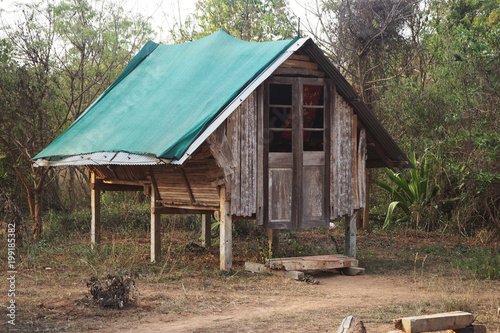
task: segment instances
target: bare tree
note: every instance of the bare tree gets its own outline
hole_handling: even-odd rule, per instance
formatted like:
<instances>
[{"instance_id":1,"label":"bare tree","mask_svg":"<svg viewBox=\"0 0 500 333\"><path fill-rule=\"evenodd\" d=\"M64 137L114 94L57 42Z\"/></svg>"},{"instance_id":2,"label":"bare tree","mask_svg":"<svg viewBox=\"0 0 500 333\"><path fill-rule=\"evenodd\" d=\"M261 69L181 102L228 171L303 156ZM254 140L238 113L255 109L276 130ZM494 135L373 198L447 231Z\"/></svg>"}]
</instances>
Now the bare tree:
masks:
<instances>
[{"instance_id":1,"label":"bare tree","mask_svg":"<svg viewBox=\"0 0 500 333\"><path fill-rule=\"evenodd\" d=\"M121 7L111 2L86 0L66 0L56 4L44 2L20 7L22 18L12 29L7 30L8 38L3 44L0 62L0 99L2 107L0 115L0 150L10 158L19 179L25 187L33 225L33 234L36 240L42 232L41 209L41 194L49 174L49 168L38 168L33 166L31 159L53 140L95 100L119 74L133 54L151 33L148 23L141 18L128 16Z\"/></svg>"},{"instance_id":2,"label":"bare tree","mask_svg":"<svg viewBox=\"0 0 500 333\"><path fill-rule=\"evenodd\" d=\"M417 16L419 0L316 0L316 5L309 11L309 15L315 16L314 25L310 19L305 25L308 32L326 52L339 69L352 83L360 94L364 101L370 103L372 99L372 91L376 85L388 80L406 68L415 53L410 46L411 42L416 40L420 26Z\"/></svg>"}]
</instances>

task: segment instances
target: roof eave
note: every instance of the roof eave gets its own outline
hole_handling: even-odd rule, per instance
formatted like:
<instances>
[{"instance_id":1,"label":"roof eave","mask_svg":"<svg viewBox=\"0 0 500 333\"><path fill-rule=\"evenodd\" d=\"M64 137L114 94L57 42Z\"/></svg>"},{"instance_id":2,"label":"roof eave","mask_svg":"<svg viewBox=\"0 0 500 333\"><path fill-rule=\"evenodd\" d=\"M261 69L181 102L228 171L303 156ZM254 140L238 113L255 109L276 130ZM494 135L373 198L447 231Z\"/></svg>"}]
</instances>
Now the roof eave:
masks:
<instances>
[{"instance_id":1,"label":"roof eave","mask_svg":"<svg viewBox=\"0 0 500 333\"><path fill-rule=\"evenodd\" d=\"M95 153L59 157L53 157L46 159L38 159L33 162L35 167L44 167L67 166L72 165L72 166L95 165L150 165L169 164L171 160L159 158L153 155L136 154L125 152L97 152Z\"/></svg>"},{"instance_id":2,"label":"roof eave","mask_svg":"<svg viewBox=\"0 0 500 333\"><path fill-rule=\"evenodd\" d=\"M321 49L312 41L305 44L303 49L313 60L317 62L320 68L335 82L337 90L342 97L353 107L354 111L358 116L358 118L374 140L383 151L388 158L396 164L411 167L413 166L404 153L379 121L371 110L362 100L351 85L347 81L344 77L325 55Z\"/></svg>"}]
</instances>

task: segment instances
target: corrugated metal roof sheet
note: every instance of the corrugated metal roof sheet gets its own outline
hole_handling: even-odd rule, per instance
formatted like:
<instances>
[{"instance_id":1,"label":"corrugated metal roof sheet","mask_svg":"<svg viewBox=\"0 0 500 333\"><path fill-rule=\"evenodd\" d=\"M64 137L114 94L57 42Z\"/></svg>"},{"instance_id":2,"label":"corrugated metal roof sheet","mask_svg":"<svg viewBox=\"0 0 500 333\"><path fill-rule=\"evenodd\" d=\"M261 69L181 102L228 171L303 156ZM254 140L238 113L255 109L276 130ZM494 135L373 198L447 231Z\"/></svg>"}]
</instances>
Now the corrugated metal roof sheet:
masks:
<instances>
[{"instance_id":1,"label":"corrugated metal roof sheet","mask_svg":"<svg viewBox=\"0 0 500 333\"><path fill-rule=\"evenodd\" d=\"M56 166L79 165L107 165L111 164L118 165L148 165L167 164L171 161L155 157L157 156L132 154L124 152L98 152L96 153L76 155L67 157L53 157L46 159L38 159L34 161L35 166Z\"/></svg>"}]
</instances>

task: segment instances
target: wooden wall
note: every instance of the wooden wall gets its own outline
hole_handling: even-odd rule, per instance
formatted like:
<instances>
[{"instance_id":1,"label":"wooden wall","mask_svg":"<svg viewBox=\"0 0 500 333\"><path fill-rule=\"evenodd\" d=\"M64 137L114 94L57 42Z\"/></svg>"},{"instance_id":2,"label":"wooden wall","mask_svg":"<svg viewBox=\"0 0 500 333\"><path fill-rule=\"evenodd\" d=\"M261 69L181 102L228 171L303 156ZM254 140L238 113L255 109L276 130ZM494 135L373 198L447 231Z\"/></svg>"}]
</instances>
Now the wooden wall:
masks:
<instances>
[{"instance_id":1,"label":"wooden wall","mask_svg":"<svg viewBox=\"0 0 500 333\"><path fill-rule=\"evenodd\" d=\"M195 209L218 210L220 203L216 182L224 176L223 170L219 168L211 153L208 145L202 145L182 166L166 165L144 166L117 165L103 166L90 166L91 171L96 172L97 179L102 181L101 190L111 189L110 185L114 185L117 191L122 185L152 186L158 189L158 200L165 207L184 209Z\"/></svg>"},{"instance_id":2,"label":"wooden wall","mask_svg":"<svg viewBox=\"0 0 500 333\"><path fill-rule=\"evenodd\" d=\"M256 90L237 108L224 124L219 127L207 140L210 144L211 150L218 161L220 166L224 170L226 181L226 190L231 202L231 214L243 217L250 217L256 213L257 159L257 120L258 94Z\"/></svg>"},{"instance_id":3,"label":"wooden wall","mask_svg":"<svg viewBox=\"0 0 500 333\"><path fill-rule=\"evenodd\" d=\"M354 208L354 158L353 153L354 149L353 130L353 109L335 90L334 95L331 99L333 114L331 118L331 127L332 131L331 136L330 169L330 217L332 220L347 215L352 215Z\"/></svg>"}]
</instances>

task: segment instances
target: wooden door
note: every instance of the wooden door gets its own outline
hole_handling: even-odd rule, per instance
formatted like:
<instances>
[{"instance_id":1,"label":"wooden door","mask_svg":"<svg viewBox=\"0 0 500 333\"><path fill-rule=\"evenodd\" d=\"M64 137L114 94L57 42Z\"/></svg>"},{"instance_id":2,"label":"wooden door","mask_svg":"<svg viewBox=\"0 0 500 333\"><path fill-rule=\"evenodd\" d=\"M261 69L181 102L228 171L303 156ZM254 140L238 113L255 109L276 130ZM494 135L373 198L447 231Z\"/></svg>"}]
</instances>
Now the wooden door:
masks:
<instances>
[{"instance_id":1,"label":"wooden door","mask_svg":"<svg viewBox=\"0 0 500 333\"><path fill-rule=\"evenodd\" d=\"M267 90L265 106L265 147L264 151L267 167L264 177L267 182L265 198L267 205L266 227L272 229L285 229L324 226L328 224L329 178L327 164L329 160L326 155L329 150L329 135L327 126L329 117L327 106L328 85L326 80L320 79L290 78L272 78L266 86Z\"/></svg>"},{"instance_id":2,"label":"wooden door","mask_svg":"<svg viewBox=\"0 0 500 333\"><path fill-rule=\"evenodd\" d=\"M293 134L296 115L294 111L296 100L293 96L295 92L293 79L286 79L281 82L271 83L267 85L267 96L265 123L266 121L266 131L267 136L265 140L267 165L267 201L267 216L268 228L275 229L287 229L292 228L296 225L297 217L293 207L296 200L294 188L294 169Z\"/></svg>"}]
</instances>

